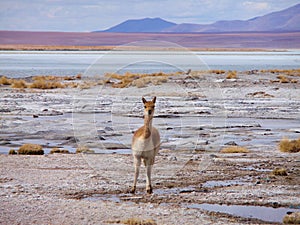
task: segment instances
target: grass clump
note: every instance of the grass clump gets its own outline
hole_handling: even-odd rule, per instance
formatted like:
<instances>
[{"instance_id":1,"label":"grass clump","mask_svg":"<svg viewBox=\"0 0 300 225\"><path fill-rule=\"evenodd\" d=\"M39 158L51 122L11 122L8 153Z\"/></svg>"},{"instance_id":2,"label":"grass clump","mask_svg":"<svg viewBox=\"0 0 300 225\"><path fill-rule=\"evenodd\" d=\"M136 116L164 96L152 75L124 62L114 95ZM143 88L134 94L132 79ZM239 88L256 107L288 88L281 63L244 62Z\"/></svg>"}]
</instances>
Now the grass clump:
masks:
<instances>
[{"instance_id":1,"label":"grass clump","mask_svg":"<svg viewBox=\"0 0 300 225\"><path fill-rule=\"evenodd\" d=\"M68 150L56 148L53 148L50 152L50 154L58 153L63 154L69 154L70 152Z\"/></svg>"},{"instance_id":2,"label":"grass clump","mask_svg":"<svg viewBox=\"0 0 300 225\"><path fill-rule=\"evenodd\" d=\"M279 81L277 82L284 83L297 83L298 81L297 80L286 77L286 75L281 75L283 74L277 76L277 77Z\"/></svg>"},{"instance_id":3,"label":"grass clump","mask_svg":"<svg viewBox=\"0 0 300 225\"><path fill-rule=\"evenodd\" d=\"M89 147L83 146L79 146L76 150L76 154L81 153L95 153L95 151L88 148Z\"/></svg>"},{"instance_id":4,"label":"grass clump","mask_svg":"<svg viewBox=\"0 0 300 225\"><path fill-rule=\"evenodd\" d=\"M148 74L143 74L126 72L124 75L116 74L106 74L103 83L112 84L112 87L117 88L125 88L130 86L134 86L139 88L146 87L148 84L159 85L163 83L167 82L169 77L177 74L171 74L173 73L168 74L160 72L156 73Z\"/></svg>"},{"instance_id":5,"label":"grass clump","mask_svg":"<svg viewBox=\"0 0 300 225\"><path fill-rule=\"evenodd\" d=\"M154 220L150 219L145 220L137 218L131 218L127 219L123 221L121 221L121 223L129 225L157 225L157 224Z\"/></svg>"},{"instance_id":6,"label":"grass clump","mask_svg":"<svg viewBox=\"0 0 300 225\"><path fill-rule=\"evenodd\" d=\"M273 175L278 176L287 176L288 174L287 175L287 170L284 168L275 168L272 172Z\"/></svg>"},{"instance_id":7,"label":"grass clump","mask_svg":"<svg viewBox=\"0 0 300 225\"><path fill-rule=\"evenodd\" d=\"M23 80L19 80L13 79L11 85L12 88L23 88L21 89L26 88L27 88L27 85L25 81Z\"/></svg>"},{"instance_id":8,"label":"grass clump","mask_svg":"<svg viewBox=\"0 0 300 225\"><path fill-rule=\"evenodd\" d=\"M300 138L296 140L290 140L286 138L285 138L281 140L279 144L279 148L281 152L285 152L292 153L300 152Z\"/></svg>"},{"instance_id":9,"label":"grass clump","mask_svg":"<svg viewBox=\"0 0 300 225\"><path fill-rule=\"evenodd\" d=\"M249 153L249 150L247 148L239 146L229 146L231 147L226 147L221 150L221 153Z\"/></svg>"},{"instance_id":10,"label":"grass clump","mask_svg":"<svg viewBox=\"0 0 300 225\"><path fill-rule=\"evenodd\" d=\"M34 81L30 86L30 88L44 89L48 89L63 88L66 86L60 82L56 81L55 80L55 76L54 78L47 76L36 76L38 77L34 77Z\"/></svg>"},{"instance_id":11,"label":"grass clump","mask_svg":"<svg viewBox=\"0 0 300 225\"><path fill-rule=\"evenodd\" d=\"M44 154L44 150L43 150L41 145L35 144L25 144L21 146L18 151L18 154L27 155L42 155Z\"/></svg>"},{"instance_id":12,"label":"grass clump","mask_svg":"<svg viewBox=\"0 0 300 225\"><path fill-rule=\"evenodd\" d=\"M27 84L24 80L20 79L10 79L4 76L3 75L0 79L0 85L11 85L12 88L22 88L47 89L65 88L69 87L74 88L78 87L78 83L74 82L70 82L76 80L80 80L82 76L83 75L79 74L75 76L70 76L60 77L51 75L45 76L36 76L27 79Z\"/></svg>"},{"instance_id":13,"label":"grass clump","mask_svg":"<svg viewBox=\"0 0 300 225\"><path fill-rule=\"evenodd\" d=\"M210 70L207 72L211 73L220 74L224 74L227 72L224 70Z\"/></svg>"},{"instance_id":14,"label":"grass clump","mask_svg":"<svg viewBox=\"0 0 300 225\"><path fill-rule=\"evenodd\" d=\"M0 79L0 85L11 85L12 84L12 80L7 78L6 76L2 76Z\"/></svg>"},{"instance_id":15,"label":"grass clump","mask_svg":"<svg viewBox=\"0 0 300 225\"><path fill-rule=\"evenodd\" d=\"M283 219L283 223L286 224L300 224L300 212L293 212L293 213L285 215Z\"/></svg>"},{"instance_id":16,"label":"grass clump","mask_svg":"<svg viewBox=\"0 0 300 225\"><path fill-rule=\"evenodd\" d=\"M237 71L228 71L226 77L226 79L236 79L237 77Z\"/></svg>"},{"instance_id":17,"label":"grass clump","mask_svg":"<svg viewBox=\"0 0 300 225\"><path fill-rule=\"evenodd\" d=\"M14 149L10 149L9 153L7 154L12 155L16 155L17 153Z\"/></svg>"},{"instance_id":18,"label":"grass clump","mask_svg":"<svg viewBox=\"0 0 300 225\"><path fill-rule=\"evenodd\" d=\"M276 96L267 93L263 91L257 91L259 92L249 93L245 96L253 97L264 98L271 98Z\"/></svg>"},{"instance_id":19,"label":"grass clump","mask_svg":"<svg viewBox=\"0 0 300 225\"><path fill-rule=\"evenodd\" d=\"M291 80L284 75L278 75L277 78L278 78L280 83L289 83L290 81Z\"/></svg>"},{"instance_id":20,"label":"grass clump","mask_svg":"<svg viewBox=\"0 0 300 225\"><path fill-rule=\"evenodd\" d=\"M268 70L261 70L262 73L266 73L268 72L274 74L283 74L289 76L300 76L300 69L272 69Z\"/></svg>"}]
</instances>

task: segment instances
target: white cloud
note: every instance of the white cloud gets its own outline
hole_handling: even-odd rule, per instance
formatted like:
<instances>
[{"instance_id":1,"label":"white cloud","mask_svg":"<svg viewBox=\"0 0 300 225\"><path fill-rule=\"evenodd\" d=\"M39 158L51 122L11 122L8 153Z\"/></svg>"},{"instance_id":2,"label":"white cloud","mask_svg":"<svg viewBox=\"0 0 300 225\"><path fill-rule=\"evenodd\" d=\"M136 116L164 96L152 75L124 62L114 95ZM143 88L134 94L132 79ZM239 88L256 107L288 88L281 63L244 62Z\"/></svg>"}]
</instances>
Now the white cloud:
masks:
<instances>
[{"instance_id":1,"label":"white cloud","mask_svg":"<svg viewBox=\"0 0 300 225\"><path fill-rule=\"evenodd\" d=\"M249 10L261 11L264 10L271 8L270 7L269 3L265 2L257 2L247 1L243 3L243 6Z\"/></svg>"}]
</instances>

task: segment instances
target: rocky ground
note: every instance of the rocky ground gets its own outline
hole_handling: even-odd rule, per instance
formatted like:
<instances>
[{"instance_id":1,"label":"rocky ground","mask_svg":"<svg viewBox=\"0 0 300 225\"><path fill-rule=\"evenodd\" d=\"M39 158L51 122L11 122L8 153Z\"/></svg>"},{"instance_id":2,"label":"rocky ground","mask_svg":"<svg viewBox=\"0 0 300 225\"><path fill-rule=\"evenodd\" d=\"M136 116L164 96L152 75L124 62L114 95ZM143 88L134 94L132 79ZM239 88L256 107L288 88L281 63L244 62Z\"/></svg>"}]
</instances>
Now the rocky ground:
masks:
<instances>
[{"instance_id":1,"label":"rocky ground","mask_svg":"<svg viewBox=\"0 0 300 225\"><path fill-rule=\"evenodd\" d=\"M0 224L109 224L126 223L126 219L138 218L142 220L150 219L159 224L244 224L279 223L286 212L271 214L269 209L282 209L288 211L299 211L300 153L281 153L278 148L278 143L284 136L292 139L299 138L300 110L300 76L289 77L293 82L281 83L276 73L252 71L238 74L236 79L226 79L224 74L211 74L195 73L170 77L167 82L160 85L148 85L142 88L132 87L119 89L113 88L108 84L82 89L72 88L48 90L26 89L13 89L5 86L1 87L0 149L3 154L0 155L1 164L0 173L1 203ZM150 195L145 194L145 174L143 169L138 184L138 191L135 196L128 193L133 177L133 164L130 152L131 133L143 123L141 96L151 97L157 95L156 117L153 124L161 131L162 146L153 169L153 181L154 193ZM16 149L24 143L34 143L41 144L47 153L55 146L74 152L78 146L86 146L99 154L46 154L42 156L7 155L8 149ZM216 212L204 208L205 204L218 204L222 207L239 205L240 209L227 214L220 210ZM238 145L248 148L250 153L225 154L220 152L223 146ZM257 213L251 218L237 214L244 206L254 206L262 213ZM276 168L285 168L288 176L279 176L271 173ZM269 214L266 219L262 214Z\"/></svg>"}]
</instances>

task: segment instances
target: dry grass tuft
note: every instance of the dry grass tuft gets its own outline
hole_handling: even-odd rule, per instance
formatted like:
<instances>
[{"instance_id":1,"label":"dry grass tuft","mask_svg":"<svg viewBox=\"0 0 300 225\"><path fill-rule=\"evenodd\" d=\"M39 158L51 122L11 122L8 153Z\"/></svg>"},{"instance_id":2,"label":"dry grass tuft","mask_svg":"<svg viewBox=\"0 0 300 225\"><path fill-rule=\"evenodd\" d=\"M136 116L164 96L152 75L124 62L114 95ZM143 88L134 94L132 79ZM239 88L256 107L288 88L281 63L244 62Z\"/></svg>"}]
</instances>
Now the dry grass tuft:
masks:
<instances>
[{"instance_id":1,"label":"dry grass tuft","mask_svg":"<svg viewBox=\"0 0 300 225\"><path fill-rule=\"evenodd\" d=\"M11 85L12 84L12 80L7 78L6 76L2 76L0 79L0 85Z\"/></svg>"},{"instance_id":2,"label":"dry grass tuft","mask_svg":"<svg viewBox=\"0 0 300 225\"><path fill-rule=\"evenodd\" d=\"M260 72L265 74L267 73L276 74L278 80L271 80L272 83L280 82L281 83L298 83L298 80L287 77L288 76L296 77L300 77L300 69L281 69L283 70L277 69L271 69L269 70L260 70Z\"/></svg>"},{"instance_id":3,"label":"dry grass tuft","mask_svg":"<svg viewBox=\"0 0 300 225\"><path fill-rule=\"evenodd\" d=\"M266 73L279 74L283 74L289 76L300 76L300 69L281 69L283 70L277 69L272 69L268 70L262 70L259 72Z\"/></svg>"},{"instance_id":4,"label":"dry grass tuft","mask_svg":"<svg viewBox=\"0 0 300 225\"><path fill-rule=\"evenodd\" d=\"M117 74L107 74L106 73L105 78L106 79L101 82L102 83L112 84L112 87L117 88L125 88L130 86L134 86L139 88L146 87L148 84L159 85L163 83L167 82L169 77L175 75L179 75L179 73L173 74L172 73L168 74L160 72L159 73L145 74L133 73L127 72L123 75Z\"/></svg>"},{"instance_id":5,"label":"dry grass tuft","mask_svg":"<svg viewBox=\"0 0 300 225\"><path fill-rule=\"evenodd\" d=\"M287 175L287 170L284 168L277 168L273 170L272 173L273 175L278 176L287 176L288 174Z\"/></svg>"},{"instance_id":6,"label":"dry grass tuft","mask_svg":"<svg viewBox=\"0 0 300 225\"><path fill-rule=\"evenodd\" d=\"M279 144L279 148L281 152L285 152L292 153L300 152L300 138L296 140L290 140L286 138L285 138L281 140Z\"/></svg>"},{"instance_id":7,"label":"dry grass tuft","mask_svg":"<svg viewBox=\"0 0 300 225\"><path fill-rule=\"evenodd\" d=\"M74 77L78 80L82 79L82 74L78 74Z\"/></svg>"},{"instance_id":8,"label":"dry grass tuft","mask_svg":"<svg viewBox=\"0 0 300 225\"><path fill-rule=\"evenodd\" d=\"M69 154L70 152L68 150L56 148L53 148L50 152L50 154L58 153L65 154Z\"/></svg>"},{"instance_id":9,"label":"dry grass tuft","mask_svg":"<svg viewBox=\"0 0 300 225\"><path fill-rule=\"evenodd\" d=\"M11 85L12 88L27 88L44 89L68 88L67 87L73 88L77 88L80 84L76 82L70 82L76 80L80 80L82 75L80 74L79 74L75 76L68 76L62 77L46 75L48 76L36 76L32 77L32 81L28 83L21 79L10 79L4 76L3 75L0 79L0 85ZM89 85L90 88L93 85Z\"/></svg>"},{"instance_id":10,"label":"dry grass tuft","mask_svg":"<svg viewBox=\"0 0 300 225\"><path fill-rule=\"evenodd\" d=\"M94 150L92 150L85 146L79 146L76 150L76 154L81 153L95 153Z\"/></svg>"},{"instance_id":11,"label":"dry grass tuft","mask_svg":"<svg viewBox=\"0 0 300 225\"><path fill-rule=\"evenodd\" d=\"M40 78L36 77L34 80L34 82L29 86L30 88L45 89L49 89L64 88L65 86L65 85L57 81L55 81L49 80L47 77L43 78L45 77Z\"/></svg>"},{"instance_id":12,"label":"dry grass tuft","mask_svg":"<svg viewBox=\"0 0 300 225\"><path fill-rule=\"evenodd\" d=\"M18 151L18 154L27 155L43 155L44 153L44 152L41 145L33 144L25 144L21 146Z\"/></svg>"},{"instance_id":13,"label":"dry grass tuft","mask_svg":"<svg viewBox=\"0 0 300 225\"><path fill-rule=\"evenodd\" d=\"M227 72L224 70L210 70L207 72L211 73L220 74L224 74Z\"/></svg>"},{"instance_id":14,"label":"dry grass tuft","mask_svg":"<svg viewBox=\"0 0 300 225\"><path fill-rule=\"evenodd\" d=\"M145 220L136 218L131 218L121 221L121 223L129 225L157 225L157 224L154 220L150 219Z\"/></svg>"},{"instance_id":15,"label":"dry grass tuft","mask_svg":"<svg viewBox=\"0 0 300 225\"><path fill-rule=\"evenodd\" d=\"M27 85L25 81L23 80L19 80L13 79L12 82L11 87L14 88L27 88Z\"/></svg>"},{"instance_id":16,"label":"dry grass tuft","mask_svg":"<svg viewBox=\"0 0 300 225\"><path fill-rule=\"evenodd\" d=\"M237 71L228 71L226 77L226 79L237 79Z\"/></svg>"},{"instance_id":17,"label":"dry grass tuft","mask_svg":"<svg viewBox=\"0 0 300 225\"><path fill-rule=\"evenodd\" d=\"M271 98L275 97L275 96L262 91L257 91L259 92L249 93L245 96L251 97L264 98Z\"/></svg>"},{"instance_id":18,"label":"dry grass tuft","mask_svg":"<svg viewBox=\"0 0 300 225\"><path fill-rule=\"evenodd\" d=\"M277 78L278 78L280 83L289 83L290 81L291 80L284 75L278 75Z\"/></svg>"},{"instance_id":19,"label":"dry grass tuft","mask_svg":"<svg viewBox=\"0 0 300 225\"><path fill-rule=\"evenodd\" d=\"M231 147L226 147L221 150L221 153L249 153L249 150L247 148L239 146L229 146Z\"/></svg>"},{"instance_id":20,"label":"dry grass tuft","mask_svg":"<svg viewBox=\"0 0 300 225\"><path fill-rule=\"evenodd\" d=\"M300 212L294 212L290 214L284 216L283 221L284 224L300 224Z\"/></svg>"},{"instance_id":21,"label":"dry grass tuft","mask_svg":"<svg viewBox=\"0 0 300 225\"><path fill-rule=\"evenodd\" d=\"M9 153L7 154L12 155L18 154L17 153L14 149L10 149Z\"/></svg>"}]
</instances>

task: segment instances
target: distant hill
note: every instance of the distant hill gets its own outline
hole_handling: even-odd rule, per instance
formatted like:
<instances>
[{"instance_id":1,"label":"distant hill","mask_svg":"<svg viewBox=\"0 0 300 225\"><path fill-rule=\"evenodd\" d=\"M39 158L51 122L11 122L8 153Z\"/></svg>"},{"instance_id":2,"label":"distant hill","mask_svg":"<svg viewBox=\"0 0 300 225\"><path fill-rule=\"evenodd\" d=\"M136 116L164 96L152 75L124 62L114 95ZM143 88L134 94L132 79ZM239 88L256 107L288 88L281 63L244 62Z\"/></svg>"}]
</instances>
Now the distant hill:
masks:
<instances>
[{"instance_id":1,"label":"distant hill","mask_svg":"<svg viewBox=\"0 0 300 225\"><path fill-rule=\"evenodd\" d=\"M158 18L153 19L149 18L133 20L128 20L120 24L101 32L110 32L133 33L139 33L150 32L157 33L161 32L172 33L195 33L199 32L208 33L233 32L260 32L264 31L273 32L300 31L300 4L281 11L271 13L263 16L257 17L247 20L218 21L214 23L210 24L188 24L190 23L177 24Z\"/></svg>"},{"instance_id":2,"label":"distant hill","mask_svg":"<svg viewBox=\"0 0 300 225\"><path fill-rule=\"evenodd\" d=\"M145 19L129 20L128 20L122 23L104 31L105 32L110 32L131 33L136 33L138 32L144 33L154 32L152 33L159 32L174 26L177 24L170 22L166 21L160 18L143 18Z\"/></svg>"}]
</instances>

